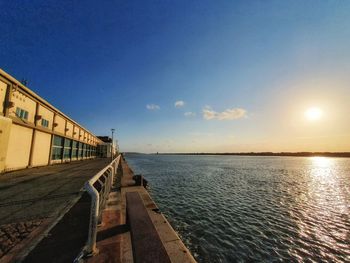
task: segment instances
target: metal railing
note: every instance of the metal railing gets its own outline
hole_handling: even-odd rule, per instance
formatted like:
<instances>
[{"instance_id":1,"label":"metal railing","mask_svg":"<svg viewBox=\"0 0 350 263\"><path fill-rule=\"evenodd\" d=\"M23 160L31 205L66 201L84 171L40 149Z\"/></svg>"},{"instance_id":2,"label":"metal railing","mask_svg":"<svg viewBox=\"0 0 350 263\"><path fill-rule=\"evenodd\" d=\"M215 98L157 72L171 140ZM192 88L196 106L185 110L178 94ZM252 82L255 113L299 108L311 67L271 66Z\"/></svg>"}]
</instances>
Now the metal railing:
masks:
<instances>
[{"instance_id":1,"label":"metal railing","mask_svg":"<svg viewBox=\"0 0 350 263\"><path fill-rule=\"evenodd\" d=\"M113 186L114 178L117 173L120 162L121 154L110 163L110 164L99 172L88 181L85 184L84 188L88 193L91 197L91 203L90 218L89 231L87 243L84 250L84 255L93 255L99 253L96 247L97 225L101 222L102 212L105 207L110 192Z\"/></svg>"}]
</instances>

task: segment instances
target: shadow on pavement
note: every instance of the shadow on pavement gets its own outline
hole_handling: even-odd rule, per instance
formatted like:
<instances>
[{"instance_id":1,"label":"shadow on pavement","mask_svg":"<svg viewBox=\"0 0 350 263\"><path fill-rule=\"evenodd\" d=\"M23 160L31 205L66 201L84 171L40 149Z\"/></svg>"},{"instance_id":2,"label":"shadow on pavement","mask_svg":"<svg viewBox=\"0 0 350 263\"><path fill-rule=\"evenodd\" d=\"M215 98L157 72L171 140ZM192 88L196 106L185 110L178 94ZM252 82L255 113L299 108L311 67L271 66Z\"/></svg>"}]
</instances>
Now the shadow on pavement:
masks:
<instances>
[{"instance_id":1,"label":"shadow on pavement","mask_svg":"<svg viewBox=\"0 0 350 263\"><path fill-rule=\"evenodd\" d=\"M33 249L23 262L29 263L46 262L73 262L80 252L86 242L88 234L91 199L88 194L84 193L77 203L74 205L60 221L38 245Z\"/></svg>"}]
</instances>

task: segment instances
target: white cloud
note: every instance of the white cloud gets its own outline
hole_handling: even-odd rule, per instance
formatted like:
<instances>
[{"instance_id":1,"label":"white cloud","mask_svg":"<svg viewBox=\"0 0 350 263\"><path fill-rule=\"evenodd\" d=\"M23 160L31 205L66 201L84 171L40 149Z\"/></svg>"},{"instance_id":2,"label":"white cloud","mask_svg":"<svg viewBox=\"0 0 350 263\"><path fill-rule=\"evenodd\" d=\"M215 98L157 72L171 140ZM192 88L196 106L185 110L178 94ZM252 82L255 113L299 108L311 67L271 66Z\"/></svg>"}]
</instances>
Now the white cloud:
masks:
<instances>
[{"instance_id":1,"label":"white cloud","mask_svg":"<svg viewBox=\"0 0 350 263\"><path fill-rule=\"evenodd\" d=\"M174 103L174 105L176 108L180 108L184 106L185 104L185 102L181 100L177 101Z\"/></svg>"},{"instance_id":2,"label":"white cloud","mask_svg":"<svg viewBox=\"0 0 350 263\"><path fill-rule=\"evenodd\" d=\"M148 110L152 110L155 111L160 109L160 106L155 104L147 104L146 107Z\"/></svg>"},{"instance_id":3,"label":"white cloud","mask_svg":"<svg viewBox=\"0 0 350 263\"><path fill-rule=\"evenodd\" d=\"M195 117L196 115L196 113L194 112L186 112L185 111L184 116L189 117Z\"/></svg>"},{"instance_id":4,"label":"white cloud","mask_svg":"<svg viewBox=\"0 0 350 263\"><path fill-rule=\"evenodd\" d=\"M210 106L206 106L203 110L203 118L207 120L215 120L213 119L220 120L231 120L243 118L247 116L247 113L245 109L240 108L236 108L226 109L225 111L221 112L217 112L213 110Z\"/></svg>"}]
</instances>

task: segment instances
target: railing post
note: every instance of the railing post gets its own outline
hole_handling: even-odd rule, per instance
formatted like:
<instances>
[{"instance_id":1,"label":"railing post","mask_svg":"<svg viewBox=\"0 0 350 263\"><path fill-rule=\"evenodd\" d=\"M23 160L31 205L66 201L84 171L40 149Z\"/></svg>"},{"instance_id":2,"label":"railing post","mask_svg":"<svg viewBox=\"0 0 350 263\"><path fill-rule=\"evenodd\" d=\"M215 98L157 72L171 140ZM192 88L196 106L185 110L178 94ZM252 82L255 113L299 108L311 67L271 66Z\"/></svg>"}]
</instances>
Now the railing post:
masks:
<instances>
[{"instance_id":1,"label":"railing post","mask_svg":"<svg viewBox=\"0 0 350 263\"><path fill-rule=\"evenodd\" d=\"M85 189L91 197L91 205L90 216L89 231L87 243L81 255L92 256L98 253L98 249L96 248L97 228L99 223L102 218L102 211L106 203L109 194L113 186L114 176L118 173L118 169L120 161L120 154L116 159L111 162L108 166L103 169L93 177L87 182L86 182L84 187ZM100 194L94 186L94 185L97 181L101 186ZM99 179L102 177L105 178L103 182Z\"/></svg>"},{"instance_id":2,"label":"railing post","mask_svg":"<svg viewBox=\"0 0 350 263\"><path fill-rule=\"evenodd\" d=\"M106 180L107 185L106 198L108 198L109 193L111 189L111 187L110 180L112 175L111 166L108 171L108 174Z\"/></svg>"},{"instance_id":3,"label":"railing post","mask_svg":"<svg viewBox=\"0 0 350 263\"><path fill-rule=\"evenodd\" d=\"M111 190L113 187L115 173L115 169L114 167L115 165L115 161L111 166L111 176L110 180Z\"/></svg>"},{"instance_id":4,"label":"railing post","mask_svg":"<svg viewBox=\"0 0 350 263\"><path fill-rule=\"evenodd\" d=\"M98 253L96 246L97 227L99 214L99 193L88 181L85 185L85 187L86 191L90 194L91 198L91 205L90 218L89 231L86 252L88 256L92 256Z\"/></svg>"}]
</instances>

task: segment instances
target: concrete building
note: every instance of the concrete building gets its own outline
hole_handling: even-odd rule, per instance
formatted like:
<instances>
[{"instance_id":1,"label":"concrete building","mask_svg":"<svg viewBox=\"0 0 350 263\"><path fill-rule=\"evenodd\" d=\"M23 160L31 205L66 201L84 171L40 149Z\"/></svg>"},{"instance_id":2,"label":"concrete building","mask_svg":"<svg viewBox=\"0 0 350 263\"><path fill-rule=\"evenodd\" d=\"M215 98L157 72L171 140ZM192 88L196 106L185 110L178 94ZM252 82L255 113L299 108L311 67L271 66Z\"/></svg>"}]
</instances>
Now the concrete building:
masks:
<instances>
[{"instance_id":1,"label":"concrete building","mask_svg":"<svg viewBox=\"0 0 350 263\"><path fill-rule=\"evenodd\" d=\"M117 152L116 146L110 137L106 136L97 136L102 142L97 146L97 150L99 158L100 157L107 157L111 158L112 154L114 156L116 156Z\"/></svg>"},{"instance_id":2,"label":"concrete building","mask_svg":"<svg viewBox=\"0 0 350 263\"><path fill-rule=\"evenodd\" d=\"M0 69L0 173L12 170L25 168L86 159L95 158L98 144L103 142L86 129L67 116L7 73Z\"/></svg>"}]
</instances>

